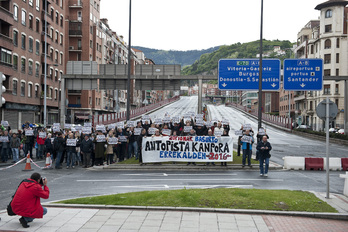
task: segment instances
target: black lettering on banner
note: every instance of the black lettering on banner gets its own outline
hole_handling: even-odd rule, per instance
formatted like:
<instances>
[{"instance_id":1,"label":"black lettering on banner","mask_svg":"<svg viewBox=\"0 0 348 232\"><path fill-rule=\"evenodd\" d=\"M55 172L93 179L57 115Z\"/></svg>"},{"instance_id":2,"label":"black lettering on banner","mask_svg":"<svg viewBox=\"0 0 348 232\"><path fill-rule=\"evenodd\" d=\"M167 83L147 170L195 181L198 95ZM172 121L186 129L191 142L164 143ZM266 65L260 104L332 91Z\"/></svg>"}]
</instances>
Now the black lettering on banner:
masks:
<instances>
[{"instance_id":1,"label":"black lettering on banner","mask_svg":"<svg viewBox=\"0 0 348 232\"><path fill-rule=\"evenodd\" d=\"M225 145L224 151L222 152L226 153L229 153L229 147L227 142Z\"/></svg>"},{"instance_id":2,"label":"black lettering on banner","mask_svg":"<svg viewBox=\"0 0 348 232\"><path fill-rule=\"evenodd\" d=\"M182 146L180 146L180 151L184 151L184 148L185 142L181 141L178 143Z\"/></svg>"},{"instance_id":3,"label":"black lettering on banner","mask_svg":"<svg viewBox=\"0 0 348 232\"><path fill-rule=\"evenodd\" d=\"M180 145L176 142L175 144L174 142L174 151L179 151L179 146L177 145Z\"/></svg>"},{"instance_id":4,"label":"black lettering on banner","mask_svg":"<svg viewBox=\"0 0 348 232\"><path fill-rule=\"evenodd\" d=\"M160 150L160 146L161 142L159 139L158 141L156 141L157 146L156 150L160 151L158 150Z\"/></svg>"},{"instance_id":5,"label":"black lettering on banner","mask_svg":"<svg viewBox=\"0 0 348 232\"><path fill-rule=\"evenodd\" d=\"M167 140L169 141L166 141L166 150L168 151L173 149L169 149L170 144L171 146L171 141Z\"/></svg>"},{"instance_id":6,"label":"black lettering on banner","mask_svg":"<svg viewBox=\"0 0 348 232\"><path fill-rule=\"evenodd\" d=\"M186 143L185 147L185 151L190 151L189 143Z\"/></svg>"},{"instance_id":7,"label":"black lettering on banner","mask_svg":"<svg viewBox=\"0 0 348 232\"><path fill-rule=\"evenodd\" d=\"M198 143L197 142L193 142L192 145L192 151L194 152L198 152L197 148L196 147Z\"/></svg>"},{"instance_id":8,"label":"black lettering on banner","mask_svg":"<svg viewBox=\"0 0 348 232\"><path fill-rule=\"evenodd\" d=\"M165 143L161 143L161 150L167 151L169 150L166 150L166 144Z\"/></svg>"},{"instance_id":9,"label":"black lettering on banner","mask_svg":"<svg viewBox=\"0 0 348 232\"><path fill-rule=\"evenodd\" d=\"M224 152L222 150L223 144L221 143L219 143L219 152Z\"/></svg>"}]
</instances>

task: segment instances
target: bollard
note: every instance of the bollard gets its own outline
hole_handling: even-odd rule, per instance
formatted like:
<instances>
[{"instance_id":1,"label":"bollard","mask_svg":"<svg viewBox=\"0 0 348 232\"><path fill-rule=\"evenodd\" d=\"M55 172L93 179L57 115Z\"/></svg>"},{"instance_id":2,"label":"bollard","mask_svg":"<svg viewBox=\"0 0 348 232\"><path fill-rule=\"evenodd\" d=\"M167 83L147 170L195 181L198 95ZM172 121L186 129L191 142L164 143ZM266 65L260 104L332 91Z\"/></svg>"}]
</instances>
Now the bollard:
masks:
<instances>
[{"instance_id":1,"label":"bollard","mask_svg":"<svg viewBox=\"0 0 348 232\"><path fill-rule=\"evenodd\" d=\"M344 189L343 194L348 197L348 172L345 173L347 174L340 174L340 178L345 178Z\"/></svg>"},{"instance_id":2,"label":"bollard","mask_svg":"<svg viewBox=\"0 0 348 232\"><path fill-rule=\"evenodd\" d=\"M26 168L22 170L24 171L32 171L33 169L31 167L31 159L29 154L28 153L25 167Z\"/></svg>"}]
</instances>

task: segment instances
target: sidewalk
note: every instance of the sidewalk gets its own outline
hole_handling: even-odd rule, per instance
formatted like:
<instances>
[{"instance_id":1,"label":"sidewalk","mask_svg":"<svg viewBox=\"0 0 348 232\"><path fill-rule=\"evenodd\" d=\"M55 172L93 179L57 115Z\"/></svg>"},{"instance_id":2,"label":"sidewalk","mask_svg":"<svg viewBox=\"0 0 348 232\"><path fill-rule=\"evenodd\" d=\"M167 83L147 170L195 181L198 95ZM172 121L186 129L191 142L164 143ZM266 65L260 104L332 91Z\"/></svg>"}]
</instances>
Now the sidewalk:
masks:
<instances>
[{"instance_id":1,"label":"sidewalk","mask_svg":"<svg viewBox=\"0 0 348 232\"><path fill-rule=\"evenodd\" d=\"M1 219L0 224L0 231L41 231L48 232L59 231L66 232L73 231L86 232L99 231L103 232L112 231L128 232L139 231L149 232L160 231L187 231L191 232L200 231L219 232L230 231L234 232L255 231L265 232L288 231L314 231L319 232L323 231L348 232L348 198L341 195L332 194L333 199L328 201L340 205L342 213L333 214L302 212L304 213L265 211L241 210L211 209L203 209L159 207L151 207L103 206L94 206L78 205L73 207L51 204L53 206L48 208L48 212L43 219L37 219L30 223L30 228L26 229L22 228L18 220L20 216L9 217L4 211L0 212ZM341 220L326 219L328 217L335 218L340 216ZM323 195L318 192L317 195Z\"/></svg>"}]
</instances>

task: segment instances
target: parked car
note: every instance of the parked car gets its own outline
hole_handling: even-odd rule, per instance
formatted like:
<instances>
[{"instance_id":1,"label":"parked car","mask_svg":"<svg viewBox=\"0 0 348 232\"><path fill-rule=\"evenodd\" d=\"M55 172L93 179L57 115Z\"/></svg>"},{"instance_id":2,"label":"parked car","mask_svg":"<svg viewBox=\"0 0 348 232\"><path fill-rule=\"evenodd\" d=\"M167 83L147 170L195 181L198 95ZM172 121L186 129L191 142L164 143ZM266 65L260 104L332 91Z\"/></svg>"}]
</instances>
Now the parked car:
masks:
<instances>
[{"instance_id":1,"label":"parked car","mask_svg":"<svg viewBox=\"0 0 348 232\"><path fill-rule=\"evenodd\" d=\"M312 128L310 126L306 125L301 125L296 128L298 129L306 129L311 130Z\"/></svg>"},{"instance_id":2,"label":"parked car","mask_svg":"<svg viewBox=\"0 0 348 232\"><path fill-rule=\"evenodd\" d=\"M338 129L336 128L330 128L329 131L330 133L334 133L338 132Z\"/></svg>"},{"instance_id":3,"label":"parked car","mask_svg":"<svg viewBox=\"0 0 348 232\"><path fill-rule=\"evenodd\" d=\"M340 129L336 132L341 134L344 135L344 129Z\"/></svg>"}]
</instances>

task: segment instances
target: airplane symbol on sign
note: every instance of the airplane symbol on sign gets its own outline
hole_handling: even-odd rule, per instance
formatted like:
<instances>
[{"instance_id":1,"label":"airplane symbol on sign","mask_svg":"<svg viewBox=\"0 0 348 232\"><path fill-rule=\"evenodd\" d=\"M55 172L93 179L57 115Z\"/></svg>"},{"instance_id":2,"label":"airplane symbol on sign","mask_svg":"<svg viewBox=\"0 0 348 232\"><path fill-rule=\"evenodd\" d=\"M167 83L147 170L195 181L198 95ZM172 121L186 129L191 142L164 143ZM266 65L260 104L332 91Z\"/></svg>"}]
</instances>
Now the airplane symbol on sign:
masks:
<instances>
[{"instance_id":1,"label":"airplane symbol on sign","mask_svg":"<svg viewBox=\"0 0 348 232\"><path fill-rule=\"evenodd\" d=\"M274 88L277 86L274 82L271 86Z\"/></svg>"},{"instance_id":2,"label":"airplane symbol on sign","mask_svg":"<svg viewBox=\"0 0 348 232\"><path fill-rule=\"evenodd\" d=\"M228 85L225 83L223 83L222 86L225 87Z\"/></svg>"},{"instance_id":3,"label":"airplane symbol on sign","mask_svg":"<svg viewBox=\"0 0 348 232\"><path fill-rule=\"evenodd\" d=\"M303 82L300 86L303 88L306 86Z\"/></svg>"}]
</instances>

